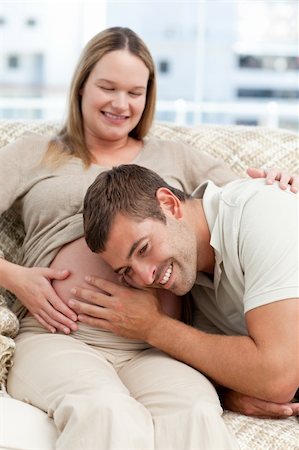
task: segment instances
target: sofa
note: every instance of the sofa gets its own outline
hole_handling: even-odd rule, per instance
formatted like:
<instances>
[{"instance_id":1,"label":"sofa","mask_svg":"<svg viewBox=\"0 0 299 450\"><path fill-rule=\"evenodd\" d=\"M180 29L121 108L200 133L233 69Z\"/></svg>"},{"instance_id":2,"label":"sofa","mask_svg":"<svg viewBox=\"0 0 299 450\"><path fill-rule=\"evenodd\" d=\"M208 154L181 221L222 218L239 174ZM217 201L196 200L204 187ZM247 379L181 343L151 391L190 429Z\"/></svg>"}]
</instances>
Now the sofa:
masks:
<instances>
[{"instance_id":1,"label":"sofa","mask_svg":"<svg viewBox=\"0 0 299 450\"><path fill-rule=\"evenodd\" d=\"M273 129L261 127L217 125L203 125L191 128L165 123L155 123L150 133L164 139L181 140L200 150L205 150L215 157L224 160L239 176L246 176L246 168L250 166L261 167L266 165L290 169L292 173L299 173L299 141L296 133L281 129ZM52 421L46 413L25 402L21 402L10 398L5 389L5 382L9 368L13 365L14 338L18 330L18 321L10 309L14 301L14 295L1 289L0 294L0 381L1 385L0 398L0 449L45 450L55 449L56 430ZM298 418L294 417L282 420L278 419L260 419L247 416L224 410L223 418L228 427L235 433L241 450L299 450L299 425ZM0 215L0 249L8 260L18 263L21 258L21 247L24 234L21 220L12 209ZM0 120L0 148L28 131L51 135L59 126L58 122L40 121L8 121Z\"/></svg>"}]
</instances>

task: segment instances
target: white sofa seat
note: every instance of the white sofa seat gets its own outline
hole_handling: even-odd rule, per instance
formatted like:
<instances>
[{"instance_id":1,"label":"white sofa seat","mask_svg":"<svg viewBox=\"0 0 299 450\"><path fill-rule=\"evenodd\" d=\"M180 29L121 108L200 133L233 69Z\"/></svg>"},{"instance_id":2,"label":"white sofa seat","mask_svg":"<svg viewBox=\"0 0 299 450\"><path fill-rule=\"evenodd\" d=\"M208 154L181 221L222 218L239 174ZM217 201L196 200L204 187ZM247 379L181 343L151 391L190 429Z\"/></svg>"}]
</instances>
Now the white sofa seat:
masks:
<instances>
[{"instance_id":1,"label":"white sofa seat","mask_svg":"<svg viewBox=\"0 0 299 450\"><path fill-rule=\"evenodd\" d=\"M0 395L0 450L54 450L57 437L57 431L55 426L53 420L48 417L46 413L35 407L26 403L13 399L7 395Z\"/></svg>"}]
</instances>

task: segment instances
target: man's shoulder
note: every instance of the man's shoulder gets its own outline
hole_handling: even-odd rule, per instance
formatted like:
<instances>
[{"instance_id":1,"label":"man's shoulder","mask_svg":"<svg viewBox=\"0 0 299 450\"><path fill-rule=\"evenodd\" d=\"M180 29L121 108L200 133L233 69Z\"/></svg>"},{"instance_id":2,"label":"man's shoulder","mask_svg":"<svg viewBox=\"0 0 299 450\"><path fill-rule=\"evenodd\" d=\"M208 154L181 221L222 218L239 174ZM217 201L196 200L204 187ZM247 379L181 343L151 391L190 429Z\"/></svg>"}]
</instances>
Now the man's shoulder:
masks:
<instances>
[{"instance_id":1,"label":"man's shoulder","mask_svg":"<svg viewBox=\"0 0 299 450\"><path fill-rule=\"evenodd\" d=\"M239 179L229 183L222 188L221 194L223 198L228 198L232 197L232 199L244 198L249 197L260 191L264 188L265 184L265 179L250 179L244 178L246 179Z\"/></svg>"},{"instance_id":2,"label":"man's shoulder","mask_svg":"<svg viewBox=\"0 0 299 450\"><path fill-rule=\"evenodd\" d=\"M293 199L290 201L296 201L297 196L288 189L284 190L280 189L278 181L271 185L267 184L264 178L260 179L242 179L231 182L222 188L221 195L221 200L226 204L230 206L238 206L243 205L250 201L265 201L272 199L277 199L281 198L284 200L288 198Z\"/></svg>"},{"instance_id":3,"label":"man's shoulder","mask_svg":"<svg viewBox=\"0 0 299 450\"><path fill-rule=\"evenodd\" d=\"M217 194L226 199L229 200L229 198L235 199L247 197L262 189L265 184L265 179L243 179L245 178L235 180L221 187L217 186L215 183L210 180L207 180L201 184L193 191L192 196L198 198L208 197L212 194Z\"/></svg>"}]
</instances>

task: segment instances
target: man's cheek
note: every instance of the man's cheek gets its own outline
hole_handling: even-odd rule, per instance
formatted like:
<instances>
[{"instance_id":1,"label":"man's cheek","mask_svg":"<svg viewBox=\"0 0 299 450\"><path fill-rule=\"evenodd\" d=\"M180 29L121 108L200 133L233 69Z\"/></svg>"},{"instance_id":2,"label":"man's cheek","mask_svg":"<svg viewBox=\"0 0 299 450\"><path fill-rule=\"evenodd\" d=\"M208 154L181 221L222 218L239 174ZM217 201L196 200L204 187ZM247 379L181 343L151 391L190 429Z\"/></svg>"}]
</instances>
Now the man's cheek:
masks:
<instances>
[{"instance_id":1,"label":"man's cheek","mask_svg":"<svg viewBox=\"0 0 299 450\"><path fill-rule=\"evenodd\" d=\"M122 284L124 284L128 287L129 287L137 289L141 289L144 288L140 285L139 285L133 281L130 277L123 276L122 278L123 278Z\"/></svg>"}]
</instances>

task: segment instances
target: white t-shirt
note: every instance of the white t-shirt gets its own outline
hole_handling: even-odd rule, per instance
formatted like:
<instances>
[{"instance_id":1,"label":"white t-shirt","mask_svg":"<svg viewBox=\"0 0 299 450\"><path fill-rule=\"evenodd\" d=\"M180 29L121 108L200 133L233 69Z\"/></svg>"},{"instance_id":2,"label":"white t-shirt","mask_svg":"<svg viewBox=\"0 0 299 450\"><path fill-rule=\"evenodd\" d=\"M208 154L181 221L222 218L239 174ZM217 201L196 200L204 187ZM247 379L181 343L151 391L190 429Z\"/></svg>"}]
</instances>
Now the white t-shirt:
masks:
<instances>
[{"instance_id":1,"label":"white t-shirt","mask_svg":"<svg viewBox=\"0 0 299 450\"><path fill-rule=\"evenodd\" d=\"M203 273L198 273L196 283L192 290L195 306L195 326L207 332L218 332L231 335L246 335L245 313L254 308L280 300L299 297L298 278L298 196L290 192L281 190L277 184L267 186L264 180L237 180L220 189L211 182L200 185L192 195L197 198L203 198L203 206L211 234L210 244L214 248L216 261L213 281Z\"/></svg>"}]
</instances>

